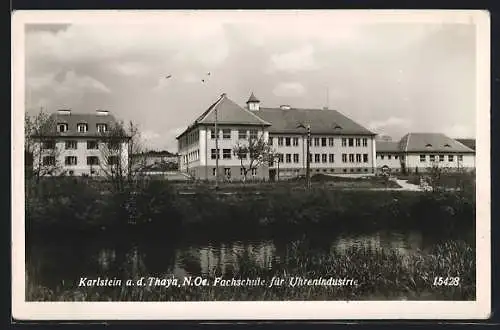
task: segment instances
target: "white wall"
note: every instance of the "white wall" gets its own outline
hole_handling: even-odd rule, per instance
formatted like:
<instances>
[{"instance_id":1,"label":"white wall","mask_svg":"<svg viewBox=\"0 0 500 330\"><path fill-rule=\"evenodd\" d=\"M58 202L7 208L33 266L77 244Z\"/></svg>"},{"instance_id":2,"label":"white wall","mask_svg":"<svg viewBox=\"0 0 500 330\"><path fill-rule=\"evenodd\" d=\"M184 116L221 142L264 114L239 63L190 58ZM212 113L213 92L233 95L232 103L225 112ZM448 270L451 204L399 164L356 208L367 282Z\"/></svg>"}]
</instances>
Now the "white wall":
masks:
<instances>
[{"instance_id":1,"label":"white wall","mask_svg":"<svg viewBox=\"0 0 500 330\"><path fill-rule=\"evenodd\" d=\"M377 155L376 160L377 164L377 168L380 169L385 166L387 166L392 169L395 169L400 170L401 168L401 157L398 153L394 152L395 153L387 152L378 152Z\"/></svg>"},{"instance_id":2,"label":"white wall","mask_svg":"<svg viewBox=\"0 0 500 330\"><path fill-rule=\"evenodd\" d=\"M443 153L431 154L435 156L435 163L431 162L429 153L423 153L413 154L414 153L406 155L406 167L413 171L414 171L417 166L419 170L424 170L436 164L439 166L453 168L461 167L468 168L475 168L475 154L460 154L464 157L462 161L458 161L458 154L452 153ZM425 158L425 162L420 162L420 154L427 156ZM442 162L439 161L439 155L444 155L444 161ZM449 161L448 156L453 155L453 161Z\"/></svg>"}]
</instances>

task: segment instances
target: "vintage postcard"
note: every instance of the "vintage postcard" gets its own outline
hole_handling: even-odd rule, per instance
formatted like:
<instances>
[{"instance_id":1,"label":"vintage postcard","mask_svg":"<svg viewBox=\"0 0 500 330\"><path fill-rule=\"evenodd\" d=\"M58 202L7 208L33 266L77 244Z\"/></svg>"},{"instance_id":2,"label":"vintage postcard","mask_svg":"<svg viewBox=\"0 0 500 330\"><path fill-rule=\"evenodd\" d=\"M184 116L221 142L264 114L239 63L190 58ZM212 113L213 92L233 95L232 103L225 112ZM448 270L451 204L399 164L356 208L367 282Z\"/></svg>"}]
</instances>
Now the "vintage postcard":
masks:
<instances>
[{"instance_id":1,"label":"vintage postcard","mask_svg":"<svg viewBox=\"0 0 500 330\"><path fill-rule=\"evenodd\" d=\"M20 320L148 320L481 319L490 314L490 24L488 11L274 11L191 11L19 11L12 14L13 138L13 215L12 219L13 317Z\"/></svg>"}]
</instances>

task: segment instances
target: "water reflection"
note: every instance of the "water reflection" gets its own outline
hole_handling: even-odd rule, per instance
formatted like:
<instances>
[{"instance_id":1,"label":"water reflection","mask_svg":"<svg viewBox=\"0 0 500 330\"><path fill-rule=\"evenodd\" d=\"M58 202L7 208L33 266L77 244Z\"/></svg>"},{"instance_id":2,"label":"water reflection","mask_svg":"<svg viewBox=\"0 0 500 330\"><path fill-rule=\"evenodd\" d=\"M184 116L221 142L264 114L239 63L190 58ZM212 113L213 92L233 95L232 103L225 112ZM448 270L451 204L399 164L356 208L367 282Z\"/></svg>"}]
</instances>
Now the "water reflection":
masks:
<instances>
[{"instance_id":1,"label":"water reflection","mask_svg":"<svg viewBox=\"0 0 500 330\"><path fill-rule=\"evenodd\" d=\"M205 274L231 274L237 272L240 266L240 257L244 256L263 268L271 268L273 261L282 262L296 258L299 245L302 253L313 255L336 253L344 253L353 247L361 247L374 251L387 250L406 255L417 253L428 248L431 242L426 243L423 236L417 232L400 233L386 232L378 232L368 235L353 235L344 234L331 239L295 237L286 239L253 240L222 242L209 242L184 244L170 240L145 240L138 242L133 242L126 239L90 239L77 242L50 242L34 243L27 247L27 268L31 278L35 278L37 283L53 289L59 286L71 287L82 277L94 278L99 277L134 278L140 276L160 276L171 274L177 277Z\"/></svg>"}]
</instances>

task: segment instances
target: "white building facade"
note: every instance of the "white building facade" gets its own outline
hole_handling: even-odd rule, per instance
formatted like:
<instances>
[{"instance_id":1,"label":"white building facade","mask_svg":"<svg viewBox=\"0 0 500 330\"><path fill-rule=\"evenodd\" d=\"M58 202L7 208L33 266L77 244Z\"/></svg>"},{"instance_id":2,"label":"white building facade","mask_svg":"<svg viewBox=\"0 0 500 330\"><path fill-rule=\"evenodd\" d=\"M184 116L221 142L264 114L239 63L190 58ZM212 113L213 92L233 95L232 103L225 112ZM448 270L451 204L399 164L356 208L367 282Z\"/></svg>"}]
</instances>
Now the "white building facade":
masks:
<instances>
[{"instance_id":1,"label":"white building facade","mask_svg":"<svg viewBox=\"0 0 500 330\"><path fill-rule=\"evenodd\" d=\"M60 110L49 117L49 125L52 127L41 136L33 136L35 141L32 152L33 169L44 175L97 176L111 175L119 168L126 172L128 165L128 137L124 135L118 135L111 137L107 133L114 129L116 122L115 118L106 111L100 109L94 114L86 114L74 113L70 110Z\"/></svg>"}]
</instances>

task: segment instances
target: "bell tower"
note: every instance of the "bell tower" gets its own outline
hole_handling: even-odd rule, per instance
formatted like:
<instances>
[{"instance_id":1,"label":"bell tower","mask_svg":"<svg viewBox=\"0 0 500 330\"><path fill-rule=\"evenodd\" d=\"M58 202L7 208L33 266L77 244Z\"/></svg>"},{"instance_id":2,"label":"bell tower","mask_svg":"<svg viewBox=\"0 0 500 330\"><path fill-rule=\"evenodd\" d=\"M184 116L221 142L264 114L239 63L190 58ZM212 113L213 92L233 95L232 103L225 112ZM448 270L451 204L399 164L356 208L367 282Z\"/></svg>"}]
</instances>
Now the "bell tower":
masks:
<instances>
[{"instance_id":1,"label":"bell tower","mask_svg":"<svg viewBox=\"0 0 500 330\"><path fill-rule=\"evenodd\" d=\"M256 98L253 92L252 92L247 102L246 101L247 107L248 109L252 111L258 111L260 108L260 100Z\"/></svg>"}]
</instances>

